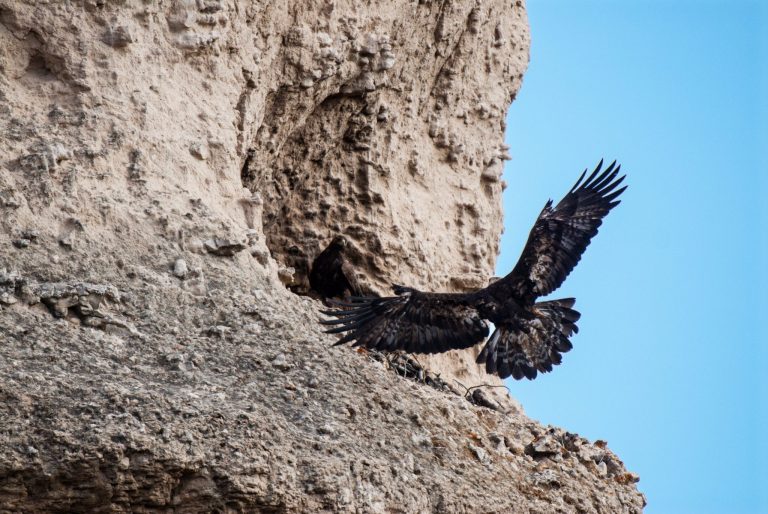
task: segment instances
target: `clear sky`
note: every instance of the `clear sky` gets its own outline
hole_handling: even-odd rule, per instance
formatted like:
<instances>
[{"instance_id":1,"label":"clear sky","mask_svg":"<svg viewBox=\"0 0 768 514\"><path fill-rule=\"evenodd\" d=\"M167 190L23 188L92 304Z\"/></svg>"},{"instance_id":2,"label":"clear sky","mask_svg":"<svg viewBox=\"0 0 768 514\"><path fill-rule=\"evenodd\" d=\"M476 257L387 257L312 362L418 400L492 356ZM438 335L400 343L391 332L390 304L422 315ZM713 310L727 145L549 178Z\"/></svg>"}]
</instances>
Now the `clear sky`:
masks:
<instances>
[{"instance_id":1,"label":"clear sky","mask_svg":"<svg viewBox=\"0 0 768 514\"><path fill-rule=\"evenodd\" d=\"M631 470L642 476L638 488L648 496L647 513L768 513L768 272L768 1L527 1L532 37L531 63L521 91L509 112L507 138L513 158L505 167L505 230L497 273L505 275L516 261L533 221L548 198L560 199L584 169L602 158L619 160L630 184L621 204L609 216L579 265L553 298L575 296L582 315L573 348L560 367L532 382L507 382L530 416L594 439L605 439Z\"/></svg>"}]
</instances>

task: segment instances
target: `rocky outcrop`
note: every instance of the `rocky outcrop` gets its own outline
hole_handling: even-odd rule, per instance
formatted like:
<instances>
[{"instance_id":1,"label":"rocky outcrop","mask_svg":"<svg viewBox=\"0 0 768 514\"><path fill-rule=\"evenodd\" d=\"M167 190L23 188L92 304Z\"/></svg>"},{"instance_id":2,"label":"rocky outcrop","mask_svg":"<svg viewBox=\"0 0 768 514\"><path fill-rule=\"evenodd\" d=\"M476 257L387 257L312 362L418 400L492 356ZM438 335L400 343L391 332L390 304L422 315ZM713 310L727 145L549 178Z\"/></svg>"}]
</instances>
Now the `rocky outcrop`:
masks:
<instances>
[{"instance_id":1,"label":"rocky outcrop","mask_svg":"<svg viewBox=\"0 0 768 514\"><path fill-rule=\"evenodd\" d=\"M0 0L0 435L0 509L10 511L206 512L211 511L319 512L638 511L644 505L633 476L605 446L528 420L510 399L474 385L487 380L464 354L424 361L429 373L345 348L333 348L315 324L318 302L292 293L306 290L307 262L338 232L347 235L361 282L379 292L391 281L457 291L483 284L492 271L500 234L504 114L518 88L527 62L528 36L523 2L397 1L364 4L334 0L303 1L41 2L29 4Z\"/></svg>"},{"instance_id":2,"label":"rocky outcrop","mask_svg":"<svg viewBox=\"0 0 768 514\"><path fill-rule=\"evenodd\" d=\"M296 286L303 289L310 259L335 235L343 232L355 242L354 258L370 288L388 290L393 277L413 285L450 289L484 286L493 269L501 226L500 200L502 163L508 156L502 140L506 108L519 87L527 61L528 37L522 6L513 9L501 2L487 4L426 2L416 3L408 1L362 9L354 3L335 7L348 14L316 22L314 9L297 12L280 49L281 75L267 88L268 96L259 102L260 122L249 145L243 176L246 184L265 195L264 228L273 257L296 269Z\"/></svg>"}]
</instances>

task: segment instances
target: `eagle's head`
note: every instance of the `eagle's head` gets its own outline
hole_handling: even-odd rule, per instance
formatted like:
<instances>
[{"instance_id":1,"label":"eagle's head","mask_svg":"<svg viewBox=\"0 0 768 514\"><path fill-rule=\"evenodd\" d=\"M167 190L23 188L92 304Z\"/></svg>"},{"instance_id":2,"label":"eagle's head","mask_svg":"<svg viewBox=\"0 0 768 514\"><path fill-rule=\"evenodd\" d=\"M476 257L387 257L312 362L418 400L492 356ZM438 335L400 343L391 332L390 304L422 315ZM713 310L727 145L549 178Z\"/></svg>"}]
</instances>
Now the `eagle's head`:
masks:
<instances>
[{"instance_id":1,"label":"eagle's head","mask_svg":"<svg viewBox=\"0 0 768 514\"><path fill-rule=\"evenodd\" d=\"M336 235L328 247L340 251L345 249L348 245L347 239L342 235Z\"/></svg>"}]
</instances>

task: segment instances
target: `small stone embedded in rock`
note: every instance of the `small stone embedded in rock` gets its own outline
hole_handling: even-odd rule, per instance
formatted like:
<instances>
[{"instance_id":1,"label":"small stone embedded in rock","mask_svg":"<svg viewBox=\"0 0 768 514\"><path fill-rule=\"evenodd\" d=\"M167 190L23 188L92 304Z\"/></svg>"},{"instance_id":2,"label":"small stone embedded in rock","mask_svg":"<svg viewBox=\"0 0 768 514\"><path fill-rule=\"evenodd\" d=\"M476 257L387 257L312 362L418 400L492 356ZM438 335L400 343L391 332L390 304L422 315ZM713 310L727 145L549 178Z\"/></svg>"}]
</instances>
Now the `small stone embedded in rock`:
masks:
<instances>
[{"instance_id":1,"label":"small stone embedded in rock","mask_svg":"<svg viewBox=\"0 0 768 514\"><path fill-rule=\"evenodd\" d=\"M595 463L595 466L596 472L599 476L604 477L608 474L608 470L606 462L602 461Z\"/></svg>"},{"instance_id":2,"label":"small stone embedded in rock","mask_svg":"<svg viewBox=\"0 0 768 514\"><path fill-rule=\"evenodd\" d=\"M208 328L206 332L209 336L213 336L217 337L222 338L231 333L232 329L225 325L216 325Z\"/></svg>"},{"instance_id":3,"label":"small stone embedded in rock","mask_svg":"<svg viewBox=\"0 0 768 514\"><path fill-rule=\"evenodd\" d=\"M543 456L559 454L563 448L562 444L553 435L548 433L536 439L530 443L526 449L526 452L534 456Z\"/></svg>"},{"instance_id":4,"label":"small stone embedded in rock","mask_svg":"<svg viewBox=\"0 0 768 514\"><path fill-rule=\"evenodd\" d=\"M262 325L259 323L249 323L244 326L245 331L252 334L258 334L262 333Z\"/></svg>"},{"instance_id":5,"label":"small stone embedded in rock","mask_svg":"<svg viewBox=\"0 0 768 514\"><path fill-rule=\"evenodd\" d=\"M494 410L501 410L499 403L492 398L490 396L487 392L480 388L475 388L472 392L470 396L470 401L476 405L488 408Z\"/></svg>"},{"instance_id":6,"label":"small stone embedded in rock","mask_svg":"<svg viewBox=\"0 0 768 514\"><path fill-rule=\"evenodd\" d=\"M422 447L426 447L431 446L431 439L427 435L421 434L414 434L411 436L411 440L414 445Z\"/></svg>"},{"instance_id":7,"label":"small stone embedded in rock","mask_svg":"<svg viewBox=\"0 0 768 514\"><path fill-rule=\"evenodd\" d=\"M70 250L73 248L74 244L72 235L71 234L66 236L59 239L59 244L63 247Z\"/></svg>"},{"instance_id":8,"label":"small stone embedded in rock","mask_svg":"<svg viewBox=\"0 0 768 514\"><path fill-rule=\"evenodd\" d=\"M289 370L292 366L288 361L284 353L280 353L272 360L271 364L276 368L280 370L285 371Z\"/></svg>"},{"instance_id":9,"label":"small stone embedded in rock","mask_svg":"<svg viewBox=\"0 0 768 514\"><path fill-rule=\"evenodd\" d=\"M535 485L540 486L544 485L549 486L556 486L560 484L559 479L557 474L553 470L547 469L546 470L529 474L527 478L530 481Z\"/></svg>"},{"instance_id":10,"label":"small stone embedded in rock","mask_svg":"<svg viewBox=\"0 0 768 514\"><path fill-rule=\"evenodd\" d=\"M175 353L170 353L163 356L163 360L166 365L170 370L175 371L187 371L186 363L187 359L186 355L177 352Z\"/></svg>"},{"instance_id":11,"label":"small stone embedded in rock","mask_svg":"<svg viewBox=\"0 0 768 514\"><path fill-rule=\"evenodd\" d=\"M207 145L203 143L196 143L190 146L190 153L195 157L201 160L205 161L210 157L210 153L209 149Z\"/></svg>"},{"instance_id":12,"label":"small stone embedded in rock","mask_svg":"<svg viewBox=\"0 0 768 514\"><path fill-rule=\"evenodd\" d=\"M185 260L179 257L174 263L173 270L173 274L177 277L181 279L185 278L188 274L189 270L187 264Z\"/></svg>"},{"instance_id":13,"label":"small stone embedded in rock","mask_svg":"<svg viewBox=\"0 0 768 514\"><path fill-rule=\"evenodd\" d=\"M15 247L20 249L27 248L31 243L32 242L28 239L23 238L21 239L17 239L12 242L12 243Z\"/></svg>"},{"instance_id":14,"label":"small stone embedded in rock","mask_svg":"<svg viewBox=\"0 0 768 514\"><path fill-rule=\"evenodd\" d=\"M7 189L5 190L0 190L0 207L4 207L14 209L21 207L21 202L17 195L16 191L12 189Z\"/></svg>"},{"instance_id":15,"label":"small stone embedded in rock","mask_svg":"<svg viewBox=\"0 0 768 514\"><path fill-rule=\"evenodd\" d=\"M125 47L134 42L134 38L128 28L124 26L119 26L115 27L109 27L100 40L111 47L118 48Z\"/></svg>"},{"instance_id":16,"label":"small stone embedded in rock","mask_svg":"<svg viewBox=\"0 0 768 514\"><path fill-rule=\"evenodd\" d=\"M317 428L317 430L318 434L325 435L332 435L335 433L335 429L330 425L328 423Z\"/></svg>"},{"instance_id":17,"label":"small stone embedded in rock","mask_svg":"<svg viewBox=\"0 0 768 514\"><path fill-rule=\"evenodd\" d=\"M20 236L21 239L27 239L31 241L31 242L36 241L39 237L40 233L36 230L27 229L21 231Z\"/></svg>"},{"instance_id":18,"label":"small stone embedded in rock","mask_svg":"<svg viewBox=\"0 0 768 514\"><path fill-rule=\"evenodd\" d=\"M243 243L239 241L219 239L209 239L204 242L204 246L208 253L219 256L232 256L246 248L246 247Z\"/></svg>"},{"instance_id":19,"label":"small stone embedded in rock","mask_svg":"<svg viewBox=\"0 0 768 514\"><path fill-rule=\"evenodd\" d=\"M0 304L8 305L12 305L15 304L18 300L15 295L12 294L7 292L4 292L0 293Z\"/></svg>"},{"instance_id":20,"label":"small stone embedded in rock","mask_svg":"<svg viewBox=\"0 0 768 514\"><path fill-rule=\"evenodd\" d=\"M359 50L359 54L363 56L374 56L379 50L379 44L378 37L374 34L368 34L365 41L362 45Z\"/></svg>"},{"instance_id":21,"label":"small stone embedded in rock","mask_svg":"<svg viewBox=\"0 0 768 514\"><path fill-rule=\"evenodd\" d=\"M248 245L253 245L259 242L261 235L261 231L254 229L248 229L245 234Z\"/></svg>"},{"instance_id":22,"label":"small stone embedded in rock","mask_svg":"<svg viewBox=\"0 0 768 514\"><path fill-rule=\"evenodd\" d=\"M292 285L294 282L295 268L291 267L287 267L281 266L278 270L278 276L281 282L285 285Z\"/></svg>"},{"instance_id":23,"label":"small stone embedded in rock","mask_svg":"<svg viewBox=\"0 0 768 514\"><path fill-rule=\"evenodd\" d=\"M387 70L391 69L394 65L395 63L395 59L394 55L390 54L386 54L382 56L382 59L380 64L380 68L383 70Z\"/></svg>"},{"instance_id":24,"label":"small stone embedded in rock","mask_svg":"<svg viewBox=\"0 0 768 514\"><path fill-rule=\"evenodd\" d=\"M199 51L207 47L211 47L221 36L221 33L217 31L213 31L205 34L199 33L183 33L175 38L175 42L177 46L185 50L192 51Z\"/></svg>"},{"instance_id":25,"label":"small stone embedded in rock","mask_svg":"<svg viewBox=\"0 0 768 514\"><path fill-rule=\"evenodd\" d=\"M20 158L19 162L28 169L32 170L49 172L57 169L58 165L61 161L68 160L73 158L73 151L69 148L59 143L45 144L41 143L32 147L27 155Z\"/></svg>"},{"instance_id":26,"label":"small stone embedded in rock","mask_svg":"<svg viewBox=\"0 0 768 514\"><path fill-rule=\"evenodd\" d=\"M374 77L371 73L367 72L362 75L360 84L363 91L372 92L376 90L376 85Z\"/></svg>"},{"instance_id":27,"label":"small stone embedded in rock","mask_svg":"<svg viewBox=\"0 0 768 514\"><path fill-rule=\"evenodd\" d=\"M330 46L333 42L333 41L330 35L324 32L316 32L316 37L318 44L321 48Z\"/></svg>"},{"instance_id":28,"label":"small stone embedded in rock","mask_svg":"<svg viewBox=\"0 0 768 514\"><path fill-rule=\"evenodd\" d=\"M639 482L640 478L636 473L630 472L626 472L615 477L616 481L623 485L628 484L633 484Z\"/></svg>"},{"instance_id":29,"label":"small stone embedded in rock","mask_svg":"<svg viewBox=\"0 0 768 514\"><path fill-rule=\"evenodd\" d=\"M497 452L501 453L507 451L506 438L501 434L494 432L488 434L489 441L494 445L493 449Z\"/></svg>"},{"instance_id":30,"label":"small stone embedded in rock","mask_svg":"<svg viewBox=\"0 0 768 514\"><path fill-rule=\"evenodd\" d=\"M476 34L479 32L479 29L482 17L479 7L474 7L470 12L468 19L468 28L471 33Z\"/></svg>"},{"instance_id":31,"label":"small stone embedded in rock","mask_svg":"<svg viewBox=\"0 0 768 514\"><path fill-rule=\"evenodd\" d=\"M509 451L515 455L523 455L525 452L525 448L522 444L517 441L513 439L507 442Z\"/></svg>"},{"instance_id":32,"label":"small stone embedded in rock","mask_svg":"<svg viewBox=\"0 0 768 514\"><path fill-rule=\"evenodd\" d=\"M469 442L468 447L474 454L479 461L485 465L491 465L491 459L487 451L484 449Z\"/></svg>"},{"instance_id":33,"label":"small stone embedded in rock","mask_svg":"<svg viewBox=\"0 0 768 514\"><path fill-rule=\"evenodd\" d=\"M103 328L105 324L104 320L102 318L95 316L82 316L81 323L85 326L96 328Z\"/></svg>"},{"instance_id":34,"label":"small stone embedded in rock","mask_svg":"<svg viewBox=\"0 0 768 514\"><path fill-rule=\"evenodd\" d=\"M186 242L185 249L191 252L200 254L205 253L206 249L205 243L199 239L193 239Z\"/></svg>"}]
</instances>

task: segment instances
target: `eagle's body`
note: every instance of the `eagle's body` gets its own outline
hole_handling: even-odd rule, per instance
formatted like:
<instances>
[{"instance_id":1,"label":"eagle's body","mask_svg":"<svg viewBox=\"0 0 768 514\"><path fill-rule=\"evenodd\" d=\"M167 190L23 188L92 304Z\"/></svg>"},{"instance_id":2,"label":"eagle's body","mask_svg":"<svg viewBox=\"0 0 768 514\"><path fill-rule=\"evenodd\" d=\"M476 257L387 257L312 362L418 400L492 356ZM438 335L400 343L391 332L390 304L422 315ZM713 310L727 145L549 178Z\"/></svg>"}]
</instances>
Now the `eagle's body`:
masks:
<instances>
[{"instance_id":1,"label":"eagle's body","mask_svg":"<svg viewBox=\"0 0 768 514\"><path fill-rule=\"evenodd\" d=\"M330 333L348 332L336 344L355 341L354 345L384 351L402 350L417 353L432 353L468 348L484 341L489 333L488 320L496 327L478 357L478 362L484 362L487 372L504 377L535 379L537 372L547 372L562 361L561 354L573 348L568 338L578 330L575 323L581 315L572 308L575 302L574 298L537 302L538 298L549 294L559 287L575 266L608 212L620 202L616 199L626 187L616 189L625 177L616 178L620 168L613 163L601 174L602 161L584 182L585 172L567 195L553 208L551 199L545 206L534 225L519 261L509 274L486 287L470 293L428 293L401 286L393 286L396 296L382 298L354 297L345 303L337 303L343 309L324 311L338 319L321 322L327 325L340 325L330 329Z\"/></svg>"},{"instance_id":2,"label":"eagle's body","mask_svg":"<svg viewBox=\"0 0 768 514\"><path fill-rule=\"evenodd\" d=\"M320 253L313 261L309 276L310 287L324 298L343 298L353 295L362 295L361 290L354 271L349 264L345 253L349 242L342 236L336 236L325 250Z\"/></svg>"}]
</instances>

